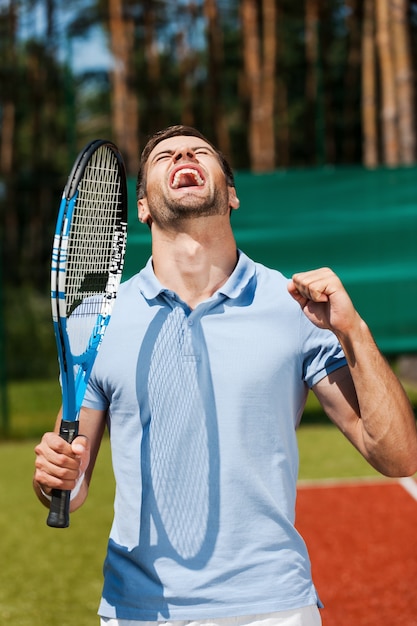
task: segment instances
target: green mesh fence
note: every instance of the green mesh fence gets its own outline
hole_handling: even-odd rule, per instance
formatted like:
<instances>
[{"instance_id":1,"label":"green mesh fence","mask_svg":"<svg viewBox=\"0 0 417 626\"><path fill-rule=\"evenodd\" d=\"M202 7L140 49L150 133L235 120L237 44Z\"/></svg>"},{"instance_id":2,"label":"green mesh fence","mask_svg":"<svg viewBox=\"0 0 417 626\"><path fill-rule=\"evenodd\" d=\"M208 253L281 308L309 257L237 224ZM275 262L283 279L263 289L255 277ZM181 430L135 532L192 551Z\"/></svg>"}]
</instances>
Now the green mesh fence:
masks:
<instances>
[{"instance_id":1,"label":"green mesh fence","mask_svg":"<svg viewBox=\"0 0 417 626\"><path fill-rule=\"evenodd\" d=\"M381 350L391 354L417 351L417 168L381 169L369 171L359 167L345 168L322 168L314 170L282 171L261 175L237 173L236 185L241 204L240 210L233 213L232 220L238 246L254 259L279 270L289 276L294 272L328 265L338 273L348 290L358 310L368 323ZM129 237L125 273L126 279L143 266L150 254L150 237L147 227L137 222L134 181L129 180L130 198Z\"/></svg>"}]
</instances>

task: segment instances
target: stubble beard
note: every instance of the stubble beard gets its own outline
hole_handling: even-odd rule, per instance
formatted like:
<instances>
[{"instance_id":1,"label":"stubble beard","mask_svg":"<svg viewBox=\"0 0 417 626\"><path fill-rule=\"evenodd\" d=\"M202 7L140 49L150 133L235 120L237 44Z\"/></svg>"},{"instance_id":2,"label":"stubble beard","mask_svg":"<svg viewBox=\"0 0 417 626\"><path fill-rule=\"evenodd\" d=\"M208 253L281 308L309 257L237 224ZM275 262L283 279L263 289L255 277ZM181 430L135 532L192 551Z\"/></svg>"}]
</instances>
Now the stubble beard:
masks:
<instances>
[{"instance_id":1,"label":"stubble beard","mask_svg":"<svg viewBox=\"0 0 417 626\"><path fill-rule=\"evenodd\" d=\"M150 198L148 195L148 201L149 211L152 219L159 227L179 225L184 220L196 219L202 217L227 214L229 211L227 189L216 189L205 197L199 197L191 192L179 200L168 196L160 187Z\"/></svg>"}]
</instances>

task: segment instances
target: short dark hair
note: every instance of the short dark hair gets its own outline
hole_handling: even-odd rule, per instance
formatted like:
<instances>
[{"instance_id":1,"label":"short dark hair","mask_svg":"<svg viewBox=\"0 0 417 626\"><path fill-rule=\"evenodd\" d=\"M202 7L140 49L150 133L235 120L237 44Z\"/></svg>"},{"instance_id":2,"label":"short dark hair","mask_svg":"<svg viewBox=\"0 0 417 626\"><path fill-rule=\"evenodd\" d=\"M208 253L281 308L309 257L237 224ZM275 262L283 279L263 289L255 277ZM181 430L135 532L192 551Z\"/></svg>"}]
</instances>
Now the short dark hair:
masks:
<instances>
[{"instance_id":1,"label":"short dark hair","mask_svg":"<svg viewBox=\"0 0 417 626\"><path fill-rule=\"evenodd\" d=\"M216 148L203 134L193 127L182 125L174 125L159 131L150 137L143 150L141 155L136 186L136 193L138 201L146 195L146 165L150 154L158 143L164 140L172 137L185 135L198 137L210 145L216 153L226 178L227 184L232 187L235 187L233 171L227 160L221 151Z\"/></svg>"}]
</instances>

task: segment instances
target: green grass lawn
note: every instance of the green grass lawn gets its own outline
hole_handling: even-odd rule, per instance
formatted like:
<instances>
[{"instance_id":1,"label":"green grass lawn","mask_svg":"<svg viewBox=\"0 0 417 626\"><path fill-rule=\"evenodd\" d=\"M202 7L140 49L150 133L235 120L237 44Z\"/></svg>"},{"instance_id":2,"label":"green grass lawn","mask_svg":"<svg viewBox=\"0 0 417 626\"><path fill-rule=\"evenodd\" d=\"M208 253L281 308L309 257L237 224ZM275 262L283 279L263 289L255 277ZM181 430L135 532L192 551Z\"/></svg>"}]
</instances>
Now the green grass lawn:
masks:
<instances>
[{"instance_id":1,"label":"green grass lawn","mask_svg":"<svg viewBox=\"0 0 417 626\"><path fill-rule=\"evenodd\" d=\"M108 437L104 439L95 471L88 500L81 510L72 515L70 529L52 529L46 526L47 510L39 504L32 492L31 482L34 464L34 447L41 434L52 427L60 400L58 383L41 381L36 383L13 384L9 390L10 418L10 436L0 444L0 471L2 477L0 507L0 531L2 538L0 545L0 623L12 626L87 626L99 624L96 614L102 583L102 565L113 512L112 508L114 487ZM322 414L313 399L309 399L304 424L298 430L300 454L300 479L340 478L377 475L338 431Z\"/></svg>"},{"instance_id":2,"label":"green grass lawn","mask_svg":"<svg viewBox=\"0 0 417 626\"><path fill-rule=\"evenodd\" d=\"M0 470L2 474L0 509L0 530L2 538L0 545L0 623L12 626L87 626L98 624L96 613L102 582L102 564L112 517L113 483L108 440L104 440L89 499L81 510L72 515L70 527L66 529L52 529L46 526L47 509L40 505L33 493L31 484L34 459L34 441L6 442L0 446Z\"/></svg>"},{"instance_id":3,"label":"green grass lawn","mask_svg":"<svg viewBox=\"0 0 417 626\"><path fill-rule=\"evenodd\" d=\"M38 381L24 381L11 383L8 388L8 404L9 438L18 439L38 438L46 431L52 429L61 401L61 393L58 380L40 380Z\"/></svg>"}]
</instances>

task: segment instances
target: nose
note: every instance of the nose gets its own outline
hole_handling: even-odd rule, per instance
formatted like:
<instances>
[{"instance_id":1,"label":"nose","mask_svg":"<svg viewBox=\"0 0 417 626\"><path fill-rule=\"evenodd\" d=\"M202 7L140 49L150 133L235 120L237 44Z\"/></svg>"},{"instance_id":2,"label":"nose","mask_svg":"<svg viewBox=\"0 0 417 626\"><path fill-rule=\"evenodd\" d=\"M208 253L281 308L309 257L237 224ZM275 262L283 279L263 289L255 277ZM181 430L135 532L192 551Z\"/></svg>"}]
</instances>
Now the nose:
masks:
<instances>
[{"instance_id":1,"label":"nose","mask_svg":"<svg viewBox=\"0 0 417 626\"><path fill-rule=\"evenodd\" d=\"M196 160L195 152L191 147L187 146L181 146L183 147L178 147L175 151L173 157L174 162L178 162L184 159L192 160Z\"/></svg>"}]
</instances>

